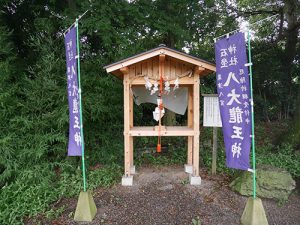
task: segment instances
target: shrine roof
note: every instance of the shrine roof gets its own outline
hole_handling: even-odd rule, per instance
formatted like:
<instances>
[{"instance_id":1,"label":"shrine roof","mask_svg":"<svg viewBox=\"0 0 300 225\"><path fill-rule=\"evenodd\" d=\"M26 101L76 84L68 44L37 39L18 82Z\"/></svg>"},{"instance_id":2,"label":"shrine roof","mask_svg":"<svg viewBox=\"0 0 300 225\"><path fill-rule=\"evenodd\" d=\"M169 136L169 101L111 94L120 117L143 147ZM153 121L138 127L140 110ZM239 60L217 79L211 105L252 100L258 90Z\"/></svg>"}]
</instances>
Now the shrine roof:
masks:
<instances>
[{"instance_id":1,"label":"shrine roof","mask_svg":"<svg viewBox=\"0 0 300 225\"><path fill-rule=\"evenodd\" d=\"M159 45L159 47L150 50L134 55L130 57L113 63L105 66L104 67L108 73L113 73L113 72L122 68L139 62L162 54L194 65L197 66L203 67L208 72L215 72L216 70L215 64L205 60L199 58L180 51L167 47L164 45Z\"/></svg>"}]
</instances>

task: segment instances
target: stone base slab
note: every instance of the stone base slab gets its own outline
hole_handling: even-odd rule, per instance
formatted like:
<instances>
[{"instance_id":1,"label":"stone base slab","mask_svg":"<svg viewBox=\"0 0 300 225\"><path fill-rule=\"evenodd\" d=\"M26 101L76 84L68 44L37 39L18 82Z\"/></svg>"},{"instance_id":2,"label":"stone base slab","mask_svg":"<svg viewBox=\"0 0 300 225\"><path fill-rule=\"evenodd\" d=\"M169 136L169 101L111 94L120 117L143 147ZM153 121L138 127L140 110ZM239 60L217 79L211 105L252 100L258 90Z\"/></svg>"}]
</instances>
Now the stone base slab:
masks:
<instances>
[{"instance_id":1,"label":"stone base slab","mask_svg":"<svg viewBox=\"0 0 300 225\"><path fill-rule=\"evenodd\" d=\"M201 185L201 177L199 176L194 176L190 174L189 179L191 185Z\"/></svg>"},{"instance_id":2,"label":"stone base slab","mask_svg":"<svg viewBox=\"0 0 300 225\"><path fill-rule=\"evenodd\" d=\"M185 164L184 167L185 172L191 174L193 173L193 166L188 164Z\"/></svg>"},{"instance_id":3,"label":"stone base slab","mask_svg":"<svg viewBox=\"0 0 300 225\"><path fill-rule=\"evenodd\" d=\"M132 186L133 184L133 176L132 175L130 176L125 176L125 174L122 178L122 186Z\"/></svg>"}]
</instances>

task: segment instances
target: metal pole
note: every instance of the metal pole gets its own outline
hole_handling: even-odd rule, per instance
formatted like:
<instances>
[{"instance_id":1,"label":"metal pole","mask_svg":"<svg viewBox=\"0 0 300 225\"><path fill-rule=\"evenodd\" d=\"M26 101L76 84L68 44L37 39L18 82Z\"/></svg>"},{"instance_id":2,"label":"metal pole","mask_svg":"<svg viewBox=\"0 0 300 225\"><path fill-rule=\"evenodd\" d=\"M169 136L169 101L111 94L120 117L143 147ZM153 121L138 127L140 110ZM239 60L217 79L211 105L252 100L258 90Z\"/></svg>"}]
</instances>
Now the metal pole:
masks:
<instances>
[{"instance_id":1,"label":"metal pole","mask_svg":"<svg viewBox=\"0 0 300 225\"><path fill-rule=\"evenodd\" d=\"M248 53L249 67L250 85L250 89L251 107L251 111L252 129L252 136L251 134L252 140L252 154L253 180L253 197L255 200L256 196L256 168L255 149L255 145L254 126L254 108L253 93L252 74L252 68L251 51L251 47L250 34L250 30L248 30Z\"/></svg>"},{"instance_id":2,"label":"metal pole","mask_svg":"<svg viewBox=\"0 0 300 225\"><path fill-rule=\"evenodd\" d=\"M79 39L78 24L78 20L77 18L75 24L76 28L76 32L77 46L77 56L78 78L78 87L79 97L80 111L80 115L81 133L81 141L82 159L82 164L83 182L84 192L86 192L86 174L85 161L85 157L84 152L85 154L84 147L84 135L83 130L82 111L82 106L81 91L80 72L80 58L79 43Z\"/></svg>"}]
</instances>

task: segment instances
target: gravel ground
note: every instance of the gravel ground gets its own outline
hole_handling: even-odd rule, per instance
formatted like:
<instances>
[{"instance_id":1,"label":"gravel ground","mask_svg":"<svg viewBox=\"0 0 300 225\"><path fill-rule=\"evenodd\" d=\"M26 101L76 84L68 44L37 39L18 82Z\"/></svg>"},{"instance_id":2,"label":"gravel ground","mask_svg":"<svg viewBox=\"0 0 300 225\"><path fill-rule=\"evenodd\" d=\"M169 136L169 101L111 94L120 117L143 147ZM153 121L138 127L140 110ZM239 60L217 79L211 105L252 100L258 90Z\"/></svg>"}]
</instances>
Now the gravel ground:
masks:
<instances>
[{"instance_id":1,"label":"gravel ground","mask_svg":"<svg viewBox=\"0 0 300 225\"><path fill-rule=\"evenodd\" d=\"M198 217L202 225L231 225L240 224L240 220L247 198L239 195L231 191L228 186L228 179L224 176L219 175L213 176L209 175L204 171L200 171L202 178L202 182L201 186L192 186L188 184L188 175L184 173L182 167L172 166L173 167L148 168L146 167L138 169L138 174L134 176L134 185L131 187L123 187L120 185L116 185L108 189L99 189L93 192L98 211L96 216L92 223L77 222L73 221L73 217L76 206L77 199L65 199L59 204L67 206L62 216L52 221L43 221L42 224L65 225L83 225L87 224L91 225L110 224L132 225L139 224L147 225L176 224L180 225L187 224L192 224L192 220ZM263 199L263 203L267 216L270 225L300 225L300 194L293 194L287 203L280 207L276 201Z\"/></svg>"}]
</instances>

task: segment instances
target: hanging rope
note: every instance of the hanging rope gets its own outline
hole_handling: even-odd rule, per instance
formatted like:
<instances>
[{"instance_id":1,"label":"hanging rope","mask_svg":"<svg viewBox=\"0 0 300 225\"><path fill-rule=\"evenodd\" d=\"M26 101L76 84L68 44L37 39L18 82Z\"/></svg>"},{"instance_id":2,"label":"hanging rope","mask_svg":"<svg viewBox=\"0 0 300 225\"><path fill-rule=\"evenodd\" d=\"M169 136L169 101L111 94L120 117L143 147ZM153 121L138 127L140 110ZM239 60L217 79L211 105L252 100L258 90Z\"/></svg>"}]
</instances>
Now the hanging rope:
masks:
<instances>
[{"instance_id":1,"label":"hanging rope","mask_svg":"<svg viewBox=\"0 0 300 225\"><path fill-rule=\"evenodd\" d=\"M130 91L131 96L134 96L132 88L132 82L138 78L141 77L146 77L150 80L158 81L156 80L159 80L154 78L148 77L148 74L140 74L134 77L135 78L130 79L130 81L129 85ZM163 81L171 81L182 78L187 76L191 77L193 72L192 70L188 70L190 71L186 71L186 72L176 76L176 78L170 79L163 79ZM163 86L162 84L161 86Z\"/></svg>"},{"instance_id":2,"label":"hanging rope","mask_svg":"<svg viewBox=\"0 0 300 225\"><path fill-rule=\"evenodd\" d=\"M255 25L255 24L259 24L265 21L278 16L280 14L277 14L270 16L263 19L257 21L253 23L249 23L248 25L249 27ZM241 31L241 28L237 28L239 29L234 30L219 36L215 38L214 37L214 42L215 42L219 39L225 36L229 36L229 34L233 34L233 33Z\"/></svg>"}]
</instances>

